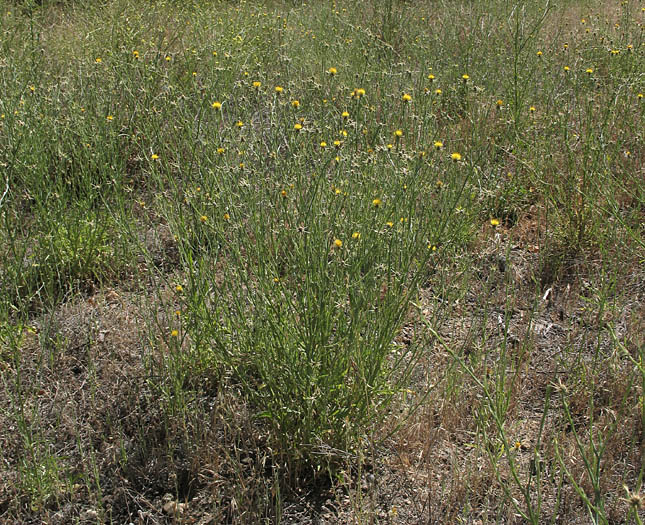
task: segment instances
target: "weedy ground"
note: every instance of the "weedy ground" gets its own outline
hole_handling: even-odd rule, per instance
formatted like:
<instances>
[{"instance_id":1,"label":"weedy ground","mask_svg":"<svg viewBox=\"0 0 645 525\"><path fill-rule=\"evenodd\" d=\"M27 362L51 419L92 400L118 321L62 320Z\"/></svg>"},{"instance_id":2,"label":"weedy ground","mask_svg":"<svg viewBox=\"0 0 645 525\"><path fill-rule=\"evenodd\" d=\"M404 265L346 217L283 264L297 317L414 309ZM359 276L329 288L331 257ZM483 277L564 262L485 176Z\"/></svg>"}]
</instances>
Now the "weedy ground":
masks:
<instances>
[{"instance_id":1,"label":"weedy ground","mask_svg":"<svg viewBox=\"0 0 645 525\"><path fill-rule=\"evenodd\" d=\"M486 2L401 0L374 2L143 2L112 0L96 4L71 1L4 2L0 10L0 523L643 523L645 456L645 188L643 26L645 9L639 1Z\"/></svg>"}]
</instances>

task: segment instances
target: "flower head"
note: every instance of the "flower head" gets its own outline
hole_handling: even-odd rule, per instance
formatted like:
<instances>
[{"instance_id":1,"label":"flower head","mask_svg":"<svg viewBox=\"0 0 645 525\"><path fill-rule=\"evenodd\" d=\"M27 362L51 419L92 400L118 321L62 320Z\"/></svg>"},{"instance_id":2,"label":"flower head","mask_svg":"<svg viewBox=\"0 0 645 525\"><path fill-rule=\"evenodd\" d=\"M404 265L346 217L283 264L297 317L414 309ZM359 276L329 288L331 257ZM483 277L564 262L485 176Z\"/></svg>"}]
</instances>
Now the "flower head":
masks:
<instances>
[{"instance_id":1,"label":"flower head","mask_svg":"<svg viewBox=\"0 0 645 525\"><path fill-rule=\"evenodd\" d=\"M300 131L302 128L302 124L298 123L296 123L295 125L294 123L294 128L296 131Z\"/></svg>"},{"instance_id":2,"label":"flower head","mask_svg":"<svg viewBox=\"0 0 645 525\"><path fill-rule=\"evenodd\" d=\"M253 87L257 89L259 89L261 86L261 82L259 81L254 81L252 84Z\"/></svg>"},{"instance_id":3,"label":"flower head","mask_svg":"<svg viewBox=\"0 0 645 525\"><path fill-rule=\"evenodd\" d=\"M283 87L279 86L276 86L274 89L277 94L281 94L284 90Z\"/></svg>"},{"instance_id":4,"label":"flower head","mask_svg":"<svg viewBox=\"0 0 645 525\"><path fill-rule=\"evenodd\" d=\"M337 69L335 67L331 67L328 69L328 73L332 76L335 76L337 73Z\"/></svg>"},{"instance_id":5,"label":"flower head","mask_svg":"<svg viewBox=\"0 0 645 525\"><path fill-rule=\"evenodd\" d=\"M462 79L464 83L468 81L470 77L468 76L470 75L465 74L463 76L462 74Z\"/></svg>"},{"instance_id":6,"label":"flower head","mask_svg":"<svg viewBox=\"0 0 645 525\"><path fill-rule=\"evenodd\" d=\"M335 248L341 248L343 244L343 242L339 239L335 239L333 243Z\"/></svg>"},{"instance_id":7,"label":"flower head","mask_svg":"<svg viewBox=\"0 0 645 525\"><path fill-rule=\"evenodd\" d=\"M451 159L455 162L457 162L461 160L462 158L461 154L457 153L459 152L455 152L451 154Z\"/></svg>"},{"instance_id":8,"label":"flower head","mask_svg":"<svg viewBox=\"0 0 645 525\"><path fill-rule=\"evenodd\" d=\"M300 106L300 102L297 100L293 100L291 103L292 107L297 108Z\"/></svg>"},{"instance_id":9,"label":"flower head","mask_svg":"<svg viewBox=\"0 0 645 525\"><path fill-rule=\"evenodd\" d=\"M214 101L211 106L213 106L211 107L217 110L220 110L222 106L221 102L217 101Z\"/></svg>"},{"instance_id":10,"label":"flower head","mask_svg":"<svg viewBox=\"0 0 645 525\"><path fill-rule=\"evenodd\" d=\"M399 138L403 136L403 131L400 129L398 129L393 132L395 133L393 133L396 138Z\"/></svg>"},{"instance_id":11,"label":"flower head","mask_svg":"<svg viewBox=\"0 0 645 525\"><path fill-rule=\"evenodd\" d=\"M402 101L406 103L410 102L412 99L411 95L404 93L402 96Z\"/></svg>"}]
</instances>

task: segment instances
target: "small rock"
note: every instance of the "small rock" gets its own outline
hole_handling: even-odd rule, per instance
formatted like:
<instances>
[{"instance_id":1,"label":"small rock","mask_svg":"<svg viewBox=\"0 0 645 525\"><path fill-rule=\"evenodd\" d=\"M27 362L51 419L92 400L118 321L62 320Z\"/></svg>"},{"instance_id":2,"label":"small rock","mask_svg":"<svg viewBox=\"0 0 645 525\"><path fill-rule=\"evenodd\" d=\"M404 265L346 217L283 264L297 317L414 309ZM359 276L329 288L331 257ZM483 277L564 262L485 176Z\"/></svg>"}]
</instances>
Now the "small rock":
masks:
<instances>
[{"instance_id":1,"label":"small rock","mask_svg":"<svg viewBox=\"0 0 645 525\"><path fill-rule=\"evenodd\" d=\"M85 521L95 521L98 517L98 513L96 510L92 509L88 509L81 514L81 519Z\"/></svg>"},{"instance_id":2,"label":"small rock","mask_svg":"<svg viewBox=\"0 0 645 525\"><path fill-rule=\"evenodd\" d=\"M185 504L174 501L168 501L163 505L163 509L164 513L171 515L178 515L182 514L185 508Z\"/></svg>"}]
</instances>

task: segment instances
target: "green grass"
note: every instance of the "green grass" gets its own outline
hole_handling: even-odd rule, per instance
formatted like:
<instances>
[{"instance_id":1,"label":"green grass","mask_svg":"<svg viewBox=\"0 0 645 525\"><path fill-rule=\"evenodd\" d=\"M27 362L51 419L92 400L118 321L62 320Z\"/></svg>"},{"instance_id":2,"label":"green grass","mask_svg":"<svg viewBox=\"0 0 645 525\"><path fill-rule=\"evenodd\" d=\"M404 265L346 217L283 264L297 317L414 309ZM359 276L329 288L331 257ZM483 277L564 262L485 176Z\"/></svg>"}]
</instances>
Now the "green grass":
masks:
<instances>
[{"instance_id":1,"label":"green grass","mask_svg":"<svg viewBox=\"0 0 645 525\"><path fill-rule=\"evenodd\" d=\"M641 522L643 404L643 210L643 9L639 2L434 2L389 0L382 4L270 2L137 2L113 0L98 6L74 2L10 3L0 8L0 273L1 399L4 485L0 484L0 518L121 522L146 511L159 520L185 502L179 521L213 515L221 522L246 523L294 518L298 504L314 517L319 499L335 501L335 520L358 522L575 522ZM412 487L406 496L395 491L405 479Z\"/></svg>"}]
</instances>

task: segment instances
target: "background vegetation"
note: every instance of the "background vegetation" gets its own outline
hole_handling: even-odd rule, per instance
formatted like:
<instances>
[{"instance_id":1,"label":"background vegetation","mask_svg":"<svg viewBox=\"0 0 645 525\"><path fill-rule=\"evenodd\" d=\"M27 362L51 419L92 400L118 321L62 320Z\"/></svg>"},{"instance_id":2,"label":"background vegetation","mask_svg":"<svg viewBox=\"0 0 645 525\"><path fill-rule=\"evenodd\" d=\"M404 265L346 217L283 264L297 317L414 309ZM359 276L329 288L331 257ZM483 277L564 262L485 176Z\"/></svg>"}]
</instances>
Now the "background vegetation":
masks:
<instances>
[{"instance_id":1,"label":"background vegetation","mask_svg":"<svg viewBox=\"0 0 645 525\"><path fill-rule=\"evenodd\" d=\"M146 2L111 0L98 4L75 2L6 2L0 8L0 451L0 520L9 523L259 523L641 523L643 519L645 340L645 187L643 29L645 10L638 1L488 2L401 1L369 2Z\"/></svg>"}]
</instances>

